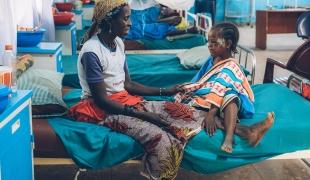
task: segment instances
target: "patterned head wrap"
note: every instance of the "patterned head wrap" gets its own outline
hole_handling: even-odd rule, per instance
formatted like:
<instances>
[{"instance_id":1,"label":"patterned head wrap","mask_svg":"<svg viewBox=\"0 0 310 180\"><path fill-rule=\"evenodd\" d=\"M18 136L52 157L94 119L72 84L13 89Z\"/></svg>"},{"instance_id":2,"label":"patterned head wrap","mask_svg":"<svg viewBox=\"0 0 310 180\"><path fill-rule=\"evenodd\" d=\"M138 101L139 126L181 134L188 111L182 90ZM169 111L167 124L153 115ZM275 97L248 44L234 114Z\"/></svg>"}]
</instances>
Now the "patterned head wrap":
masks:
<instances>
[{"instance_id":1,"label":"patterned head wrap","mask_svg":"<svg viewBox=\"0 0 310 180\"><path fill-rule=\"evenodd\" d=\"M113 16L121 11L121 7L128 3L125 1L127 0L98 0L96 3L94 10L93 21L91 26L83 38L82 44L81 45L91 38L94 34L98 31L100 24L103 20L107 20L107 21L111 20Z\"/></svg>"},{"instance_id":2,"label":"patterned head wrap","mask_svg":"<svg viewBox=\"0 0 310 180\"><path fill-rule=\"evenodd\" d=\"M127 4L126 0L101 0L97 1L95 6L93 20L94 21L99 23L100 22L104 19L108 19L112 16L120 11L120 7L124 5L125 4ZM111 11L114 10L113 12Z\"/></svg>"}]
</instances>

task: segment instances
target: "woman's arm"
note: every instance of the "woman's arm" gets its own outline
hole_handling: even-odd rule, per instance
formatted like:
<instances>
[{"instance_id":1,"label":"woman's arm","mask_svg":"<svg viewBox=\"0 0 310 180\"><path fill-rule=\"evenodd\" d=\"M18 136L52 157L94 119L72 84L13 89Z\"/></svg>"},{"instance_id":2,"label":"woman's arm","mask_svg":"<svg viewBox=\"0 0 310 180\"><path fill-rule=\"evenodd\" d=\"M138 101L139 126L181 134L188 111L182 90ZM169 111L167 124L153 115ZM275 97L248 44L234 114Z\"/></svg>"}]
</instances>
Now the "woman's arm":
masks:
<instances>
[{"instance_id":1,"label":"woman's arm","mask_svg":"<svg viewBox=\"0 0 310 180\"><path fill-rule=\"evenodd\" d=\"M133 108L126 106L123 105L115 101L109 99L107 95L105 87L103 83L90 83L89 86L94 101L97 106L105 111L110 114L119 114L138 118L160 126L166 126L170 125L165 121L165 119L158 114L150 112L139 111Z\"/></svg>"},{"instance_id":2,"label":"woman's arm","mask_svg":"<svg viewBox=\"0 0 310 180\"><path fill-rule=\"evenodd\" d=\"M120 114L134 117L148 121L154 123L160 123L161 125L165 125L163 119L158 114L138 111L133 108L129 106L125 106L115 101L109 99L104 82L103 72L102 74L103 69L99 59L96 54L91 52L86 52L88 53L84 53L81 59L81 63L85 72L85 78L87 83L89 87L92 98L97 106L109 114Z\"/></svg>"},{"instance_id":3,"label":"woman's arm","mask_svg":"<svg viewBox=\"0 0 310 180\"><path fill-rule=\"evenodd\" d=\"M159 95L170 96L175 94L178 92L183 91L177 86L170 88L158 88L146 86L136 82L132 81L129 74L127 66L127 64L126 63L124 67L125 75L125 89L130 93L135 95L150 96Z\"/></svg>"},{"instance_id":4,"label":"woman's arm","mask_svg":"<svg viewBox=\"0 0 310 180\"><path fill-rule=\"evenodd\" d=\"M124 106L121 104L115 101L110 100L108 97L105 86L104 85L102 82L97 82L99 83L88 83L92 96L93 99L95 103L98 107L102 109L108 113L113 114L121 114L125 115Z\"/></svg>"}]
</instances>

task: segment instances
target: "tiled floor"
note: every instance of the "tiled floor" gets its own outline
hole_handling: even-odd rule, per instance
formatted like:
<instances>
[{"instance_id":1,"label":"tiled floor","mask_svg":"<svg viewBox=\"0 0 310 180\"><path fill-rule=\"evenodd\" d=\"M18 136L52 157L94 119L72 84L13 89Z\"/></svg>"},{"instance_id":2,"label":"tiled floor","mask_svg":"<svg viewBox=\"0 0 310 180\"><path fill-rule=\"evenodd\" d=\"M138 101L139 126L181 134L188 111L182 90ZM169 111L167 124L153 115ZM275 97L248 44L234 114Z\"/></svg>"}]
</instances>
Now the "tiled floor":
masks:
<instances>
[{"instance_id":1,"label":"tiled floor","mask_svg":"<svg viewBox=\"0 0 310 180\"><path fill-rule=\"evenodd\" d=\"M220 173L207 175L201 175L184 170L180 170L177 180L201 180L205 179L212 180L286 180L305 180L310 179L310 167L304 161L296 159L298 160L269 160L241 167ZM295 34L273 35L268 35L267 50L263 50L255 49L255 28L245 27L240 27L241 38L239 43L250 48L254 49L257 59L257 66L255 82L258 83L262 82L266 59L268 57L275 58L281 60L285 63L296 48L303 42L301 39L297 38ZM123 164L109 169L97 171L82 172L79 177L79 180L141 180L146 179L139 175L140 168L139 164ZM74 179L74 176L77 169L75 166L58 166L35 166L35 172L36 180L69 180ZM286 74L288 72L276 70L275 72L278 76Z\"/></svg>"}]
</instances>

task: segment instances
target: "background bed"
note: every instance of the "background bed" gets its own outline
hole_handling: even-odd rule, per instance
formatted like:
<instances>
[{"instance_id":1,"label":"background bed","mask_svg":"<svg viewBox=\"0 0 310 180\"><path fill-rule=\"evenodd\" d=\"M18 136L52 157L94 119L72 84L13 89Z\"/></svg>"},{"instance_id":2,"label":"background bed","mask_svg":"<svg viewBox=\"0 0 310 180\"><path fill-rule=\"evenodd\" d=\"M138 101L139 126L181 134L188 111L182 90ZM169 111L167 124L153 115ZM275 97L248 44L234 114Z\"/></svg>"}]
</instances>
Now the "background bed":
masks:
<instances>
[{"instance_id":1,"label":"background bed","mask_svg":"<svg viewBox=\"0 0 310 180\"><path fill-rule=\"evenodd\" d=\"M129 70L132 80L147 85L151 86L164 87L170 86L174 84L186 82L190 81L194 76L198 70L188 70L182 67L178 59L175 54L127 54L126 59L128 64ZM63 57L63 65L65 76L63 81L63 85L72 87L76 88L80 88L76 67L77 57Z\"/></svg>"},{"instance_id":2,"label":"background bed","mask_svg":"<svg viewBox=\"0 0 310 180\"><path fill-rule=\"evenodd\" d=\"M152 50L171 49L188 49L206 44L207 41L205 36L201 34L194 34L196 35L191 35L191 37L186 38L178 39L171 41L166 39L156 40L151 39L131 40L129 41L125 40L125 44L126 50ZM132 41L136 41L136 44L132 43Z\"/></svg>"},{"instance_id":3,"label":"background bed","mask_svg":"<svg viewBox=\"0 0 310 180\"><path fill-rule=\"evenodd\" d=\"M199 70L190 70L186 69L181 65L179 60L176 54L185 50L182 50L148 50L126 51L126 60L128 64L129 72L131 76L132 80L147 85L157 87L168 87L173 85L190 81ZM239 45L237 49L239 53L235 55L235 57L245 70L246 73L251 84L254 84L256 61L255 55L253 51L245 47ZM63 86L68 86L74 88L80 88L77 72L77 56L63 56L63 67L65 75L63 82Z\"/></svg>"},{"instance_id":4,"label":"background bed","mask_svg":"<svg viewBox=\"0 0 310 180\"><path fill-rule=\"evenodd\" d=\"M125 46L126 50L150 50L173 49L188 49L206 44L207 40L207 34L210 30L212 26L212 21L210 17L205 14L200 13L194 14L191 13L187 11L179 11L180 14L188 23L191 19L197 28L200 33L201 34L187 34L178 36L166 37L165 39L157 40L151 39L129 40L125 40ZM186 38L184 37L187 36Z\"/></svg>"}]
</instances>

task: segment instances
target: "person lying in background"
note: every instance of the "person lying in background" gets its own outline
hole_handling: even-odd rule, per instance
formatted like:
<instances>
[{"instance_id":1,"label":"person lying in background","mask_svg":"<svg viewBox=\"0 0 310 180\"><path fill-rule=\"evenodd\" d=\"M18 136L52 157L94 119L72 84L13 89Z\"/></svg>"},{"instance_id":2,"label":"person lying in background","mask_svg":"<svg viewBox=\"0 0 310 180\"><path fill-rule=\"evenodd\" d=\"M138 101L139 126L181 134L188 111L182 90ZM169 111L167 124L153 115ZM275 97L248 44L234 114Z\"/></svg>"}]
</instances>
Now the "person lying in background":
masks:
<instances>
[{"instance_id":1,"label":"person lying in background","mask_svg":"<svg viewBox=\"0 0 310 180\"><path fill-rule=\"evenodd\" d=\"M130 40L145 39L162 39L168 36L179 35L181 34L192 33L194 34L199 32L195 26L189 27L185 19L181 17L177 11L165 6L161 5L158 5L142 10L137 10L131 9L131 16L132 26L127 36L124 38Z\"/></svg>"}]
</instances>

